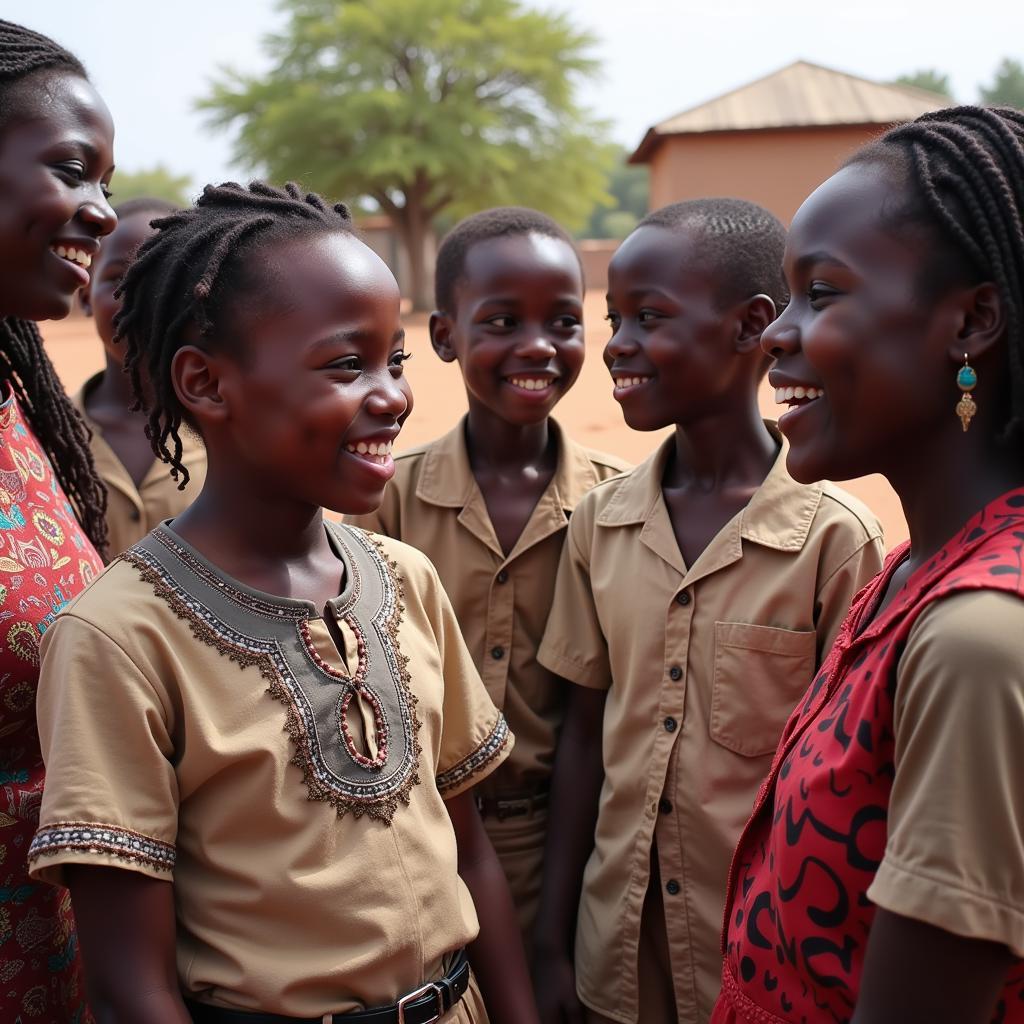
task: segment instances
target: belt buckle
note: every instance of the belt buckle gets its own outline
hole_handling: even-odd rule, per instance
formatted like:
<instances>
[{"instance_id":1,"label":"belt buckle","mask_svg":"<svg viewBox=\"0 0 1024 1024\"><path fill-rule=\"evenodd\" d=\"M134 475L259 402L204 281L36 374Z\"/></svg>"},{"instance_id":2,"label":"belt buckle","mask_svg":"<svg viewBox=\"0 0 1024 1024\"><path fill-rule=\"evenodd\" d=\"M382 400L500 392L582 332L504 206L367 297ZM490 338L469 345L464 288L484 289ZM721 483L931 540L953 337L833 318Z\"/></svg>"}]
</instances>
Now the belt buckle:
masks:
<instances>
[{"instance_id":1,"label":"belt buckle","mask_svg":"<svg viewBox=\"0 0 1024 1024\"><path fill-rule=\"evenodd\" d=\"M399 999L397 1003L397 1024L407 1024L405 1014L406 1008L420 998L433 991L436 1001L437 1011L434 1016L421 1024L433 1024L441 1018L445 1012L443 1000L443 993L441 987L436 982L429 982L420 988Z\"/></svg>"}]
</instances>

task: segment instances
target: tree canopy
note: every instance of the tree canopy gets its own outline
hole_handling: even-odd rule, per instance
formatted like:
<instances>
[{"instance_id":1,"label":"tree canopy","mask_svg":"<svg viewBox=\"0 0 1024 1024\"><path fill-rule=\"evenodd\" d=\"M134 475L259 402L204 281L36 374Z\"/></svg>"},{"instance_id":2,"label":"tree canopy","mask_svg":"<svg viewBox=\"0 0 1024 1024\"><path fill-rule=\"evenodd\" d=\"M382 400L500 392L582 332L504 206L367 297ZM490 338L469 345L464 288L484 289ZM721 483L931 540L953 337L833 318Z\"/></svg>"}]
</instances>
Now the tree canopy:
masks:
<instances>
[{"instance_id":1,"label":"tree canopy","mask_svg":"<svg viewBox=\"0 0 1024 1024\"><path fill-rule=\"evenodd\" d=\"M606 187L609 198L595 205L585 226L580 233L583 237L619 239L625 238L648 211L649 187L649 168L627 164L628 151L617 146L611 149L613 160Z\"/></svg>"},{"instance_id":2,"label":"tree canopy","mask_svg":"<svg viewBox=\"0 0 1024 1024\"><path fill-rule=\"evenodd\" d=\"M575 29L565 15L528 9L518 0L283 0L288 24L265 44L274 65L268 75L250 76L224 70L201 105L216 126L237 126L236 159L276 181L295 179L334 198L370 197L391 220L408 250L413 302L422 309L429 301L426 249L433 221L443 211L448 219L494 204L534 205L578 230L603 194L610 158L604 125L585 110L579 99L580 86L597 71L590 34Z\"/></svg>"},{"instance_id":3,"label":"tree canopy","mask_svg":"<svg viewBox=\"0 0 1024 1024\"><path fill-rule=\"evenodd\" d=\"M997 68L991 86L981 88L981 96L985 104L1016 107L1024 110L1024 66L1021 61L1006 57Z\"/></svg>"},{"instance_id":4,"label":"tree canopy","mask_svg":"<svg viewBox=\"0 0 1024 1024\"><path fill-rule=\"evenodd\" d=\"M187 176L178 176L160 163L150 168L132 172L117 169L111 181L112 200L115 205L136 198L158 198L183 206L187 205L193 188L191 179Z\"/></svg>"},{"instance_id":5,"label":"tree canopy","mask_svg":"<svg viewBox=\"0 0 1024 1024\"><path fill-rule=\"evenodd\" d=\"M920 69L911 73L902 75L893 80L892 84L912 86L942 95L952 99L953 95L949 75L934 69Z\"/></svg>"}]
</instances>

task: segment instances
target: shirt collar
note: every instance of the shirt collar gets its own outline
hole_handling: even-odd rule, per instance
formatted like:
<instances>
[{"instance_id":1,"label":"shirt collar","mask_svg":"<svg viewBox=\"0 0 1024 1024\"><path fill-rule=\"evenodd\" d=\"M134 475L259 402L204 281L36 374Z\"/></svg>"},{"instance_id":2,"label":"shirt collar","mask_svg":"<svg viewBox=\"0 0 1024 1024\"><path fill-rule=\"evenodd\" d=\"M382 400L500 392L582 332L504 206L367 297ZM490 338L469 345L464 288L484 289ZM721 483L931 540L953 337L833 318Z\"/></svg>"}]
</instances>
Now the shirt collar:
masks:
<instances>
[{"instance_id":1,"label":"shirt collar","mask_svg":"<svg viewBox=\"0 0 1024 1024\"><path fill-rule=\"evenodd\" d=\"M800 551L805 543L823 493L822 484L800 484L791 477L786 468L787 444L773 421L765 421L766 427L781 447L777 457L764 481L740 514L740 537L762 546L784 551ZM598 525L609 527L643 524L649 521L662 500L662 482L666 465L674 448L674 438L670 436L642 463L624 479L598 519Z\"/></svg>"}]
</instances>

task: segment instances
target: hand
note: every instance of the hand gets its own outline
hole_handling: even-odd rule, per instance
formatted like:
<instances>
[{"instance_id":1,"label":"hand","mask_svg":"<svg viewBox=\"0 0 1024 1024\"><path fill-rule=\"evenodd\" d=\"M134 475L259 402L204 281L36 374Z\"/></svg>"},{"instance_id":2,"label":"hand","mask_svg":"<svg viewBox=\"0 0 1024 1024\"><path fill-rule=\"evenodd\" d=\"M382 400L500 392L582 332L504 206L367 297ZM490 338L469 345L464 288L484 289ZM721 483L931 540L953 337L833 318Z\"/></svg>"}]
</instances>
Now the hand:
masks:
<instances>
[{"instance_id":1,"label":"hand","mask_svg":"<svg viewBox=\"0 0 1024 1024\"><path fill-rule=\"evenodd\" d=\"M585 1011L577 996L574 967L570 957L563 955L548 955L539 951L533 966L533 981L541 1024L586 1024Z\"/></svg>"}]
</instances>

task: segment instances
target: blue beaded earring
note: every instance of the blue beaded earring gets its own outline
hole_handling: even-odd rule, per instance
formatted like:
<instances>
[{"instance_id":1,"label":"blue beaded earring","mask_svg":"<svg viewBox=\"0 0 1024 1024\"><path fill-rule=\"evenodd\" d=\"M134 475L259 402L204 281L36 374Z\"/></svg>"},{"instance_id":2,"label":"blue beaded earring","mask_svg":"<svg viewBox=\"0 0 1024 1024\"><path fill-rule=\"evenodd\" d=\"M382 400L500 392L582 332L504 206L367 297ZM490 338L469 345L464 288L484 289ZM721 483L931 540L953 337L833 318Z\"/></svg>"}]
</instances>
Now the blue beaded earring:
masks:
<instances>
[{"instance_id":1,"label":"blue beaded earring","mask_svg":"<svg viewBox=\"0 0 1024 1024\"><path fill-rule=\"evenodd\" d=\"M964 433L968 430L970 422L977 412L977 406L970 393L977 385L977 375L974 369L968 364L968 355L964 353L964 364L957 373L956 382L962 393L961 397L956 407L956 412L961 422Z\"/></svg>"}]
</instances>

